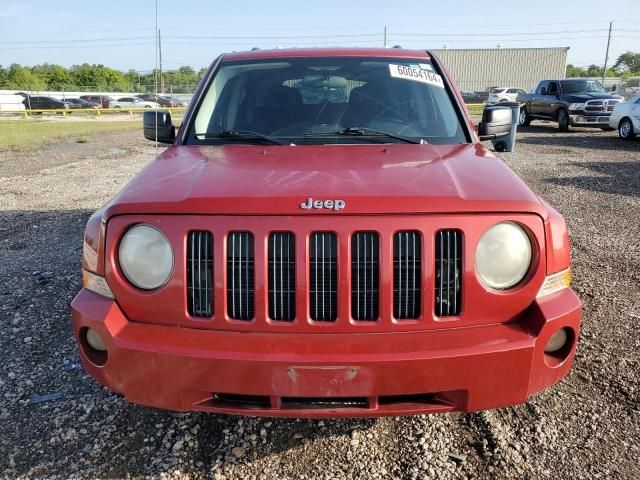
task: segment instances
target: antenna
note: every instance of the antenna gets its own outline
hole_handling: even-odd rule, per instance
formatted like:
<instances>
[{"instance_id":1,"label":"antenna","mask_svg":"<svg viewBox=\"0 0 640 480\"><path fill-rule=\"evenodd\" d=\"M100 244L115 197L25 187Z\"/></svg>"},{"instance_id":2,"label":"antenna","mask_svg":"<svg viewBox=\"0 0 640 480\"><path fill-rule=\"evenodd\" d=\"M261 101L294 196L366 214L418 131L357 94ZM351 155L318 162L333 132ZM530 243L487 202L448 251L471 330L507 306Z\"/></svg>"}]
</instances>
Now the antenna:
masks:
<instances>
[{"instance_id":1,"label":"antenna","mask_svg":"<svg viewBox=\"0 0 640 480\"><path fill-rule=\"evenodd\" d=\"M609 54L609 50L611 38L612 28L613 22L609 22L609 30L607 44L605 58L603 72L602 79L602 83L604 87Z\"/></svg>"},{"instance_id":2,"label":"antenna","mask_svg":"<svg viewBox=\"0 0 640 480\"><path fill-rule=\"evenodd\" d=\"M155 57L154 80L154 98L157 103L158 89L158 70L159 40L158 17L158 0L155 0L155 28L156 36ZM159 145L158 140L158 113L156 110L155 117L155 142L156 158L158 155L158 149Z\"/></svg>"},{"instance_id":3,"label":"antenna","mask_svg":"<svg viewBox=\"0 0 640 480\"><path fill-rule=\"evenodd\" d=\"M162 60L162 51L161 36L161 32L159 28L158 30L158 40L159 62L159 77L160 89L160 93L165 93L164 79L163 75Z\"/></svg>"}]
</instances>

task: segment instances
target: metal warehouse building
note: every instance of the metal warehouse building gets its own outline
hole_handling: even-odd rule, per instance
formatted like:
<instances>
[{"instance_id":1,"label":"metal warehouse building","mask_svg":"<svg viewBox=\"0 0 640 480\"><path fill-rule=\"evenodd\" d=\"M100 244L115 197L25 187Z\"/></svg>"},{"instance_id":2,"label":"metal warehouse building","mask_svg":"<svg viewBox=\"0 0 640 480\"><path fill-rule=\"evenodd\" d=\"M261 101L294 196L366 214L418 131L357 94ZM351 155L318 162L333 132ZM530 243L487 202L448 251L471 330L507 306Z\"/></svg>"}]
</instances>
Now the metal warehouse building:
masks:
<instances>
[{"instance_id":1,"label":"metal warehouse building","mask_svg":"<svg viewBox=\"0 0 640 480\"><path fill-rule=\"evenodd\" d=\"M541 79L565 78L567 54L569 47L559 48L505 48L483 49L436 49L430 50L442 60L455 80L461 90L480 91L487 91L492 87L514 87L529 90L534 88Z\"/></svg>"}]
</instances>

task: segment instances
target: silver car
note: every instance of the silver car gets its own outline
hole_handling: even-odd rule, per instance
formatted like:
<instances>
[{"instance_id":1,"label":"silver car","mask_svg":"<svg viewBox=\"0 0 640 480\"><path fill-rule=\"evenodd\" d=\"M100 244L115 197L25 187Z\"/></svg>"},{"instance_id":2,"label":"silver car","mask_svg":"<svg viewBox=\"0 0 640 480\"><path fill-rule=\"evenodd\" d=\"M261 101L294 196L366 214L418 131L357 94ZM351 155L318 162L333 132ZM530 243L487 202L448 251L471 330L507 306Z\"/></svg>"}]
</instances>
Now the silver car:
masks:
<instances>
[{"instance_id":1,"label":"silver car","mask_svg":"<svg viewBox=\"0 0 640 480\"><path fill-rule=\"evenodd\" d=\"M612 113L609 119L609 126L618 130L619 135L621 139L629 140L640 134L640 95L636 95L626 100L628 101L616 104Z\"/></svg>"}]
</instances>

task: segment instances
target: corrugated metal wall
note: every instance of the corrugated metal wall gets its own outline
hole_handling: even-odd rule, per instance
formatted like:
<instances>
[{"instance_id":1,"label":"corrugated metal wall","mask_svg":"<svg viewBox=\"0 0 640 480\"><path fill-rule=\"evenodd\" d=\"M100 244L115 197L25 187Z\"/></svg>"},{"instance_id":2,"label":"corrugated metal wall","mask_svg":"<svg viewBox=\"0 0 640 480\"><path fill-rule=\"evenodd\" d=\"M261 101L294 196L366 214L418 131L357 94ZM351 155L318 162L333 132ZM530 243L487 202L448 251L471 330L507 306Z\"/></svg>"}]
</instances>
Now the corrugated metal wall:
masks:
<instances>
[{"instance_id":1,"label":"corrugated metal wall","mask_svg":"<svg viewBox=\"0 0 640 480\"><path fill-rule=\"evenodd\" d=\"M441 49L429 50L441 59L455 80L460 90L481 91L486 91L490 88L499 86L521 88L529 90L535 87L539 81L544 79L565 78L566 64L568 47L561 48L526 48L474 49Z\"/></svg>"}]
</instances>

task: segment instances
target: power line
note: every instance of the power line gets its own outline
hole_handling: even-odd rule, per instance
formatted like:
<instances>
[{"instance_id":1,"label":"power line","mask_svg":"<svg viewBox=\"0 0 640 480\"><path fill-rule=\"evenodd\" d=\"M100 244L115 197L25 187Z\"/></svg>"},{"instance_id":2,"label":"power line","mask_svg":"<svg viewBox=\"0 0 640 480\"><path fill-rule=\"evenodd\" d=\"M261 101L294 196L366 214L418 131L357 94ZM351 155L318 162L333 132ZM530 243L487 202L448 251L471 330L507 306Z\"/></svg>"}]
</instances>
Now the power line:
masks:
<instances>
[{"instance_id":1,"label":"power line","mask_svg":"<svg viewBox=\"0 0 640 480\"><path fill-rule=\"evenodd\" d=\"M526 32L489 33L443 33L445 32L437 33L394 33L395 36L406 37L410 36L417 37L448 37L452 36L459 37L497 37L520 36L529 36L548 35L581 33L607 32L607 29L591 29L589 30L566 30L560 31Z\"/></svg>"}]
</instances>

